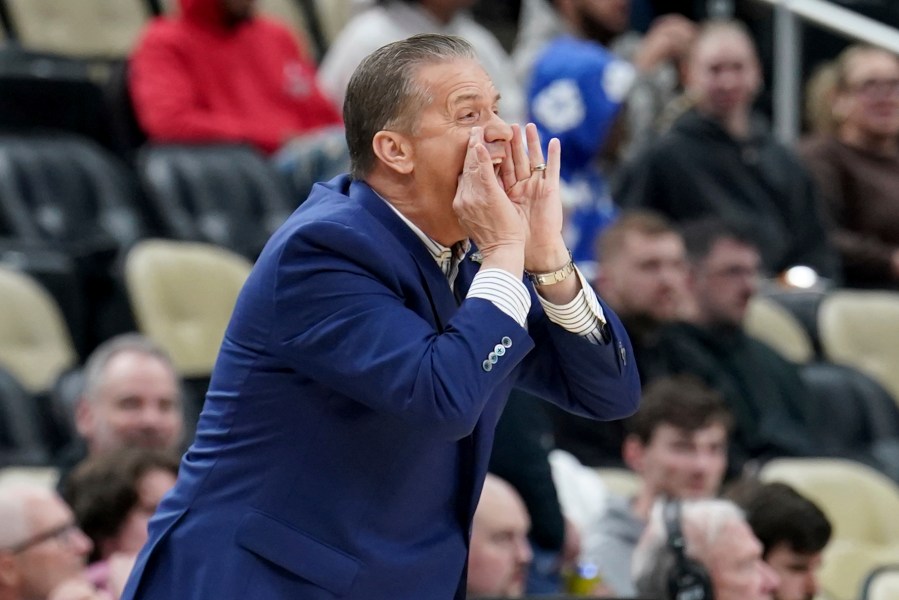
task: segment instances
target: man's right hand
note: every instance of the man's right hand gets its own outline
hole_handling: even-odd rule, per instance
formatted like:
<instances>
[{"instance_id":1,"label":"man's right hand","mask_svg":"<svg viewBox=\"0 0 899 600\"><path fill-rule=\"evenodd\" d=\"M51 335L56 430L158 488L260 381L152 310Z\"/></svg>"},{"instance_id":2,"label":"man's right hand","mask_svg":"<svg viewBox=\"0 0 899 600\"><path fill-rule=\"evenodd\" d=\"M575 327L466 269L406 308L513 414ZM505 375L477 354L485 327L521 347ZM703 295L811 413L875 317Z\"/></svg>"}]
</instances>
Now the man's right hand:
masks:
<instances>
[{"instance_id":1,"label":"man's right hand","mask_svg":"<svg viewBox=\"0 0 899 600\"><path fill-rule=\"evenodd\" d=\"M524 251L528 227L527 217L522 207L510 201L497 178L496 167L484 141L483 127L472 127L462 174L460 176L453 204L454 211L483 256L482 268L500 268L521 277L524 267Z\"/></svg>"}]
</instances>

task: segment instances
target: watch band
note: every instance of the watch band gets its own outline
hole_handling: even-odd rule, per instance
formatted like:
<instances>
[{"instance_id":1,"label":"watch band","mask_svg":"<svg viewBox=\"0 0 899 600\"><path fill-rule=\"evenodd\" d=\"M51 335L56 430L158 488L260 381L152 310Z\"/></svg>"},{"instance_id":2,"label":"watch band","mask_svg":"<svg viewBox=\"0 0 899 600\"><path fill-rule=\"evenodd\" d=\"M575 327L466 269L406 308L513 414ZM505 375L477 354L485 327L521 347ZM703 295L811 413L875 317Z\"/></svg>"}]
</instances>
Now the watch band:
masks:
<instances>
[{"instance_id":1,"label":"watch band","mask_svg":"<svg viewBox=\"0 0 899 600\"><path fill-rule=\"evenodd\" d=\"M542 286L555 284L565 280L570 275L575 271L574 264L569 251L569 260L564 266L557 270L551 272L541 273L533 273L525 270L526 277L536 286Z\"/></svg>"}]
</instances>

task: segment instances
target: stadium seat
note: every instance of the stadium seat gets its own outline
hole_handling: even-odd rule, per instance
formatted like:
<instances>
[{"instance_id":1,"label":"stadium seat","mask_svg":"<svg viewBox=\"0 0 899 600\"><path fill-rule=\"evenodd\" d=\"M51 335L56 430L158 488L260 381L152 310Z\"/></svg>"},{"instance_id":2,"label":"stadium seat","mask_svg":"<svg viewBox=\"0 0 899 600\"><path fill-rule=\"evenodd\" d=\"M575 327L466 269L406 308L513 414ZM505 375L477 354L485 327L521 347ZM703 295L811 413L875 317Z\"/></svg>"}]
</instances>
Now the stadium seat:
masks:
<instances>
[{"instance_id":1,"label":"stadium seat","mask_svg":"<svg viewBox=\"0 0 899 600\"><path fill-rule=\"evenodd\" d=\"M899 599L899 556L896 556L896 563L878 568L873 571L867 576L863 585L863 589L860 600L894 600Z\"/></svg>"},{"instance_id":2,"label":"stadium seat","mask_svg":"<svg viewBox=\"0 0 899 600\"><path fill-rule=\"evenodd\" d=\"M59 308L48 292L29 276L0 266L0 296L3 300L3 308L0 312L0 363L18 379L30 394L47 393L62 372L76 364L77 356L73 343Z\"/></svg>"},{"instance_id":3,"label":"stadium seat","mask_svg":"<svg viewBox=\"0 0 899 600\"><path fill-rule=\"evenodd\" d=\"M790 361L800 364L808 363L815 356L811 338L803 327L790 311L775 301L765 296L755 295L750 302L744 324L744 328L749 335L764 342Z\"/></svg>"},{"instance_id":4,"label":"stadium seat","mask_svg":"<svg viewBox=\"0 0 899 600\"><path fill-rule=\"evenodd\" d=\"M782 481L792 486L818 504L832 522L834 529L834 538L852 540L881 545L899 544L899 521L896 517L899 512L899 486L874 469L853 461L841 459L774 459L764 465L759 476L766 481Z\"/></svg>"},{"instance_id":5,"label":"stadium seat","mask_svg":"<svg viewBox=\"0 0 899 600\"><path fill-rule=\"evenodd\" d=\"M49 463L51 452L44 441L44 424L34 397L26 390L11 373L0 367L0 467L7 467L15 465L42 465Z\"/></svg>"},{"instance_id":6,"label":"stadium seat","mask_svg":"<svg viewBox=\"0 0 899 600\"><path fill-rule=\"evenodd\" d=\"M819 312L819 327L822 346L826 358L830 361L850 365L866 373L881 383L890 393L894 400L899 400L899 293L883 291L838 290L833 292L822 302Z\"/></svg>"},{"instance_id":7,"label":"stadium seat","mask_svg":"<svg viewBox=\"0 0 899 600\"><path fill-rule=\"evenodd\" d=\"M163 236L180 240L208 242L230 249L251 259L255 259L270 236L297 206L290 201L284 180L256 150L244 145L211 144L207 145L157 145L144 147L138 155L138 170L150 204L160 225Z\"/></svg>"},{"instance_id":8,"label":"stadium seat","mask_svg":"<svg viewBox=\"0 0 899 600\"><path fill-rule=\"evenodd\" d=\"M814 438L838 455L863 462L886 474L894 481L899 482L899 408L891 396L877 381L857 370L848 366L829 363L814 363L801 366L800 375L815 399L815 409L809 416L809 427Z\"/></svg>"},{"instance_id":9,"label":"stadium seat","mask_svg":"<svg viewBox=\"0 0 899 600\"><path fill-rule=\"evenodd\" d=\"M185 377L202 377L210 374L237 296L251 269L251 263L241 256L210 244L153 239L140 242L128 253L125 263L125 281L139 330L162 345L170 354L178 372Z\"/></svg>"},{"instance_id":10,"label":"stadium seat","mask_svg":"<svg viewBox=\"0 0 899 600\"><path fill-rule=\"evenodd\" d=\"M822 558L822 565L818 575L822 592L818 597L830 600L859 600L863 598L866 579L870 573L899 560L899 544L886 546L849 540L835 539L826 546ZM899 596L889 596L889 600L896 600Z\"/></svg>"},{"instance_id":11,"label":"stadium seat","mask_svg":"<svg viewBox=\"0 0 899 600\"><path fill-rule=\"evenodd\" d=\"M128 55L150 14L144 0L4 0L19 44L26 49L72 56L87 57L122 58Z\"/></svg>"}]
</instances>

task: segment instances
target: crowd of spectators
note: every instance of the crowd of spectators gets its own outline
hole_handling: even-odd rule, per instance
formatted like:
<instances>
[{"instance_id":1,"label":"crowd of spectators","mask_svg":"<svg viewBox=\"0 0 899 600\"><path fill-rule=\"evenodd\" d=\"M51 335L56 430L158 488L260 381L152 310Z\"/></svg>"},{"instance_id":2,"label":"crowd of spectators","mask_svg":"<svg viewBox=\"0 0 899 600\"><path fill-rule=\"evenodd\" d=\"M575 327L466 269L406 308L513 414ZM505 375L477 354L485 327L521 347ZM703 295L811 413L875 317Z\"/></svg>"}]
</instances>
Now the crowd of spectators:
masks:
<instances>
[{"instance_id":1,"label":"crowd of spectators","mask_svg":"<svg viewBox=\"0 0 899 600\"><path fill-rule=\"evenodd\" d=\"M655 2L620 0L525 0L513 2L517 37L504 45L493 33L509 25L478 20L475 0L369 0L361 3L317 63L306 35L260 13L264 0L178 0L178 9L148 21L126 62L125 93L143 144L244 144L254 149L286 183L297 206L312 186L348 168L341 116L346 83L361 58L388 42L426 31L457 35L470 41L502 97L500 109L508 122L535 122L542 140L561 139L567 239L573 257L626 325L645 391L640 410L629 421L597 422L561 413L515 390L498 427L493 458L472 527L468 576L470 597L518 597L533 592L566 592L568 576L586 563L595 568L594 596L674 598L672 588L698 586L716 598L799 600L818 594L822 554L832 535L832 523L815 504L785 484L761 484L755 477L766 462L783 457L848 457L897 477L899 458L851 449L820 430L822 402L799 366L746 331L750 303L794 266L812 267L824 292L845 287L896 291L899 285L899 57L885 50L858 43L827 59L814 82L818 126L792 148L776 139L762 108L767 53L757 24L727 19L708 21L687 6L661 11ZM0 600L109 600L118 597L156 506L177 477L178 458L191 442L182 379L166 350L142 335L123 332L82 353L76 390L58 388L43 409L54 435L72 432L53 458L56 488L30 483L0 483ZM635 476L632 494L607 493L578 500L598 507L590 519L575 519L572 503L559 492L569 484L550 456L569 452L578 468L626 468ZM0 237L7 237L6 213L0 215Z\"/></svg>"}]
</instances>

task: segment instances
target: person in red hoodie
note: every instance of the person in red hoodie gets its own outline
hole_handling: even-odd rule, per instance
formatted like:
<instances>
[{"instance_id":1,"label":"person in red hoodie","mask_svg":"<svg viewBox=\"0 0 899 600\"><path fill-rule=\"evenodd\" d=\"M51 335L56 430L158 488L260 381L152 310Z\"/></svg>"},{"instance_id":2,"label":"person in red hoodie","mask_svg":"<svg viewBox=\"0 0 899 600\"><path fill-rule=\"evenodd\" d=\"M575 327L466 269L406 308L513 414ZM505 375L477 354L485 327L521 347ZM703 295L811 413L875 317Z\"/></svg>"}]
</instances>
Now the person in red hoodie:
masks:
<instances>
[{"instance_id":1,"label":"person in red hoodie","mask_svg":"<svg viewBox=\"0 0 899 600\"><path fill-rule=\"evenodd\" d=\"M342 138L342 121L337 109L316 84L314 63L305 55L295 34L282 24L255 14L256 0L179 0L180 13L152 21L143 33L131 58L129 89L139 123L152 142L247 142L269 156L293 140L310 136L317 138L326 130L333 136L337 130Z\"/></svg>"}]
</instances>

